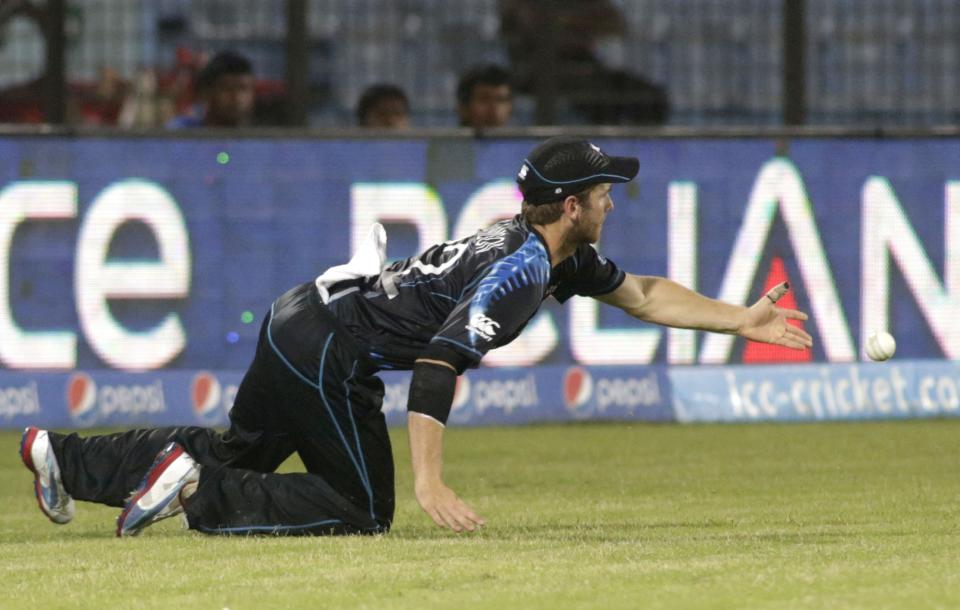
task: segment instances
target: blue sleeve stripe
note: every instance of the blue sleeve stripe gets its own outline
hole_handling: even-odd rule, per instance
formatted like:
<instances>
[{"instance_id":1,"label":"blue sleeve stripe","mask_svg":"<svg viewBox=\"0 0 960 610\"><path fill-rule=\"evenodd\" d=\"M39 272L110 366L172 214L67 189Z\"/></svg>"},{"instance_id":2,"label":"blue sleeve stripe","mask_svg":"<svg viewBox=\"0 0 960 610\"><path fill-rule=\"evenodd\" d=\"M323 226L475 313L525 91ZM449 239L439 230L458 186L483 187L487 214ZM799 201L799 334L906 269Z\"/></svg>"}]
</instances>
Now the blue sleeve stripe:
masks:
<instances>
[{"instance_id":1,"label":"blue sleeve stripe","mask_svg":"<svg viewBox=\"0 0 960 610\"><path fill-rule=\"evenodd\" d=\"M498 272L504 264L513 264L517 273L522 274L525 281L524 286L531 282L545 284L549 282L549 258L541 242L532 233L521 247L506 257L492 262L480 271L461 291L460 299L474 286ZM542 259L542 265L529 265L538 259ZM521 256L523 261L517 265L515 257ZM539 251L530 252L531 249L538 249Z\"/></svg>"},{"instance_id":2,"label":"blue sleeve stripe","mask_svg":"<svg viewBox=\"0 0 960 610\"><path fill-rule=\"evenodd\" d=\"M473 297L471 307L485 309L490 303L527 284L521 282L521 276L527 275L537 284L544 286L549 283L550 269L549 258L543 244L532 232L522 246L509 255L493 263L484 273Z\"/></svg>"},{"instance_id":3,"label":"blue sleeve stripe","mask_svg":"<svg viewBox=\"0 0 960 610\"><path fill-rule=\"evenodd\" d=\"M460 299L462 299L463 295L475 285L486 277L486 275L490 268L491 264L484 268L482 272L477 275L477 277L470 282L465 286L461 292Z\"/></svg>"},{"instance_id":4,"label":"blue sleeve stripe","mask_svg":"<svg viewBox=\"0 0 960 610\"><path fill-rule=\"evenodd\" d=\"M446 337L440 336L435 336L431 341L431 343L438 341L449 343L464 350L469 352L474 355L480 358L484 357L482 353L464 344L452 339Z\"/></svg>"},{"instance_id":5,"label":"blue sleeve stripe","mask_svg":"<svg viewBox=\"0 0 960 610\"><path fill-rule=\"evenodd\" d=\"M452 297L448 295L434 292L429 293L433 296L444 299L449 300L455 303L459 303L459 300Z\"/></svg>"}]
</instances>

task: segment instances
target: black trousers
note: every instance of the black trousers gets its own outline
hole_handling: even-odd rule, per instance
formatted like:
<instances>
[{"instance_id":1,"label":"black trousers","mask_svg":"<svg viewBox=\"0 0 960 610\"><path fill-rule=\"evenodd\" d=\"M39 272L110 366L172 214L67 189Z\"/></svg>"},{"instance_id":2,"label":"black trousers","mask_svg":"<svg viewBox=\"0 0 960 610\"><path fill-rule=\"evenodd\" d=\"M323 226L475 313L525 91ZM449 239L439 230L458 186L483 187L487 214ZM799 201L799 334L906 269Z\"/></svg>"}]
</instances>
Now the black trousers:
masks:
<instances>
[{"instance_id":1,"label":"black trousers","mask_svg":"<svg viewBox=\"0 0 960 610\"><path fill-rule=\"evenodd\" d=\"M204 427L169 427L89 437L51 433L50 438L63 474L64 487L76 499L122 507L166 442L177 441L202 466L199 488L184 504L189 527L209 534L245 534L262 533L283 535L379 533L388 531L394 514L394 469L391 447L381 407L385 388L350 336L319 299L312 282L290 290L275 302L261 329L255 357L240 386L230 416L230 428L223 433ZM273 471L295 451L306 466L307 473L278 474Z\"/></svg>"}]
</instances>

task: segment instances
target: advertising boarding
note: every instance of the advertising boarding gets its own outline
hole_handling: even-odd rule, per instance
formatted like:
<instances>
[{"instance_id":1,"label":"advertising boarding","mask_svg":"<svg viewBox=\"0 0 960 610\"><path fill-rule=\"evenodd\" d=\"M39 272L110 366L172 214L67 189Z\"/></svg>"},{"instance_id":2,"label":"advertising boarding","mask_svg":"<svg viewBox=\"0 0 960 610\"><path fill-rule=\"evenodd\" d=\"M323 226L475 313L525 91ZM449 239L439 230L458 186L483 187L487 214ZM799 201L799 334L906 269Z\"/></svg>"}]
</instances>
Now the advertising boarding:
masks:
<instances>
[{"instance_id":1,"label":"advertising boarding","mask_svg":"<svg viewBox=\"0 0 960 610\"><path fill-rule=\"evenodd\" d=\"M461 377L450 420L463 425L599 419L707 421L803 420L954 415L960 402L960 323L960 141L952 139L722 138L594 139L609 154L639 156L639 178L613 189L614 207L597 250L630 273L662 275L714 298L748 305L779 281L789 281L793 290L778 304L810 313L804 327L815 339L814 349L797 352L742 341L731 335L650 326L589 298L576 297L562 306L549 298L519 340L488 355L482 367ZM88 427L109 425L224 424L270 303L282 292L348 260L373 222L387 228L389 258L407 257L434 243L459 238L520 211L514 176L536 139L406 139L386 140L0 137L0 369L0 426ZM408 372L386 372L384 409L392 423L403 422ZM898 339L893 361L869 364L863 351L867 335L886 329Z\"/></svg>"}]
</instances>

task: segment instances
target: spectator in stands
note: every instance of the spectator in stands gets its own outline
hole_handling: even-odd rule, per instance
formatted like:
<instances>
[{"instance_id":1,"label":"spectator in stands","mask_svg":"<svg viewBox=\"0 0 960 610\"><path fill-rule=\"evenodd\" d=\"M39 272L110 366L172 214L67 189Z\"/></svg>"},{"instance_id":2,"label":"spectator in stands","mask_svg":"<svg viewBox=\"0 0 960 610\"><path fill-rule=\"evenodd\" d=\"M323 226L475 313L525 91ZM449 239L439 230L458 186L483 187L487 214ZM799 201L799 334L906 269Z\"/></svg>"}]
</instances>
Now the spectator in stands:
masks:
<instances>
[{"instance_id":1,"label":"spectator in stands","mask_svg":"<svg viewBox=\"0 0 960 610\"><path fill-rule=\"evenodd\" d=\"M561 96L574 111L593 124L639 125L665 123L670 112L666 89L635 72L606 65L596 51L597 42L604 37L622 37L626 32L625 20L617 4L609 0L554 0L547 11L539 0L498 0L502 34L511 63L516 91L527 94Z\"/></svg>"},{"instance_id":2,"label":"spectator in stands","mask_svg":"<svg viewBox=\"0 0 960 610\"><path fill-rule=\"evenodd\" d=\"M201 99L201 108L197 114L175 118L168 126L172 128L189 128L196 127L229 128L249 125L253 115L255 103L255 83L251 62L245 57L233 51L225 51L213 56L199 73L196 80L196 89Z\"/></svg>"},{"instance_id":3,"label":"spectator in stands","mask_svg":"<svg viewBox=\"0 0 960 610\"><path fill-rule=\"evenodd\" d=\"M404 129L409 127L409 100L402 89L395 85L382 83L370 86L362 93L357 106L357 122L360 127L391 129Z\"/></svg>"},{"instance_id":4,"label":"spectator in stands","mask_svg":"<svg viewBox=\"0 0 960 610\"><path fill-rule=\"evenodd\" d=\"M481 128L501 127L507 125L511 117L513 105L513 93L510 74L505 68L493 64L475 66L462 76L457 87L458 110L460 125L464 127Z\"/></svg>"}]
</instances>

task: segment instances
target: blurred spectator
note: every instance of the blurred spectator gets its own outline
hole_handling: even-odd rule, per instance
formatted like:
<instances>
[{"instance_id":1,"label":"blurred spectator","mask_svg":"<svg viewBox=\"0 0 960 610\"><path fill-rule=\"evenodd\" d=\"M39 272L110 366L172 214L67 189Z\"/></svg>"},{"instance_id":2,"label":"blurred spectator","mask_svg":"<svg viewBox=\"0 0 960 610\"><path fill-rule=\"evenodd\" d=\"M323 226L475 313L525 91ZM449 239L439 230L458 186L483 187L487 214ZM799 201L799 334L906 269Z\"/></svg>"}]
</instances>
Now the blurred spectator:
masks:
<instances>
[{"instance_id":1,"label":"blurred spectator","mask_svg":"<svg viewBox=\"0 0 960 610\"><path fill-rule=\"evenodd\" d=\"M126 99L119 114L118 124L125 128L155 128L163 125L173 116L173 106L169 99L159 96L157 72L150 68L142 68L134 77L130 93Z\"/></svg>"},{"instance_id":2,"label":"blurred spectator","mask_svg":"<svg viewBox=\"0 0 960 610\"><path fill-rule=\"evenodd\" d=\"M66 87L66 118L68 124L80 124L88 126L103 126L116 124L129 87L119 75L117 71L107 66L101 66L96 81L67 82ZM44 123L44 96L43 77L0 90L0 123Z\"/></svg>"},{"instance_id":3,"label":"blurred spectator","mask_svg":"<svg viewBox=\"0 0 960 610\"><path fill-rule=\"evenodd\" d=\"M550 87L550 93L564 97L575 111L592 124L662 124L668 119L669 103L665 89L640 75L605 65L598 56L595 46L600 38L625 35L624 19L618 8L609 0L554 0L547 11L540 0L498 0L502 34L512 66L516 91L535 95L547 79L558 85Z\"/></svg>"},{"instance_id":4,"label":"blurred spectator","mask_svg":"<svg viewBox=\"0 0 960 610\"><path fill-rule=\"evenodd\" d=\"M210 56L203 51L191 48L185 45L180 45L175 48L174 64L171 70L161 70L158 74L158 80L159 88L163 95L170 98L176 115L188 114L193 110L196 103L197 93L195 87L199 72L209 63Z\"/></svg>"},{"instance_id":5,"label":"blurred spectator","mask_svg":"<svg viewBox=\"0 0 960 610\"><path fill-rule=\"evenodd\" d=\"M72 98L68 102L68 115L72 114L74 105L79 113L79 121L84 125L99 126L116 124L129 87L116 70L108 66L100 66L97 82L90 86L68 86L68 95ZM77 122L75 117L72 122Z\"/></svg>"},{"instance_id":6,"label":"blurred spectator","mask_svg":"<svg viewBox=\"0 0 960 610\"><path fill-rule=\"evenodd\" d=\"M401 88L390 84L376 84L369 87L362 93L357 106L357 121L359 126L373 128L402 129L409 127L409 100Z\"/></svg>"},{"instance_id":7,"label":"blurred spectator","mask_svg":"<svg viewBox=\"0 0 960 610\"><path fill-rule=\"evenodd\" d=\"M212 57L197 76L195 86L201 100L201 107L196 114L178 117L167 125L172 128L211 127L239 127L249 125L253 116L255 101L255 82L251 63L246 57L231 51L224 51Z\"/></svg>"},{"instance_id":8,"label":"blurred spectator","mask_svg":"<svg viewBox=\"0 0 960 610\"><path fill-rule=\"evenodd\" d=\"M501 127L507 125L511 117L513 105L513 94L510 73L502 67L492 64L475 66L460 78L457 88L458 114L461 126L477 128Z\"/></svg>"},{"instance_id":9,"label":"blurred spectator","mask_svg":"<svg viewBox=\"0 0 960 610\"><path fill-rule=\"evenodd\" d=\"M0 89L0 123L42 123L44 119L42 100L42 79L35 79L24 83L20 83Z\"/></svg>"}]
</instances>

